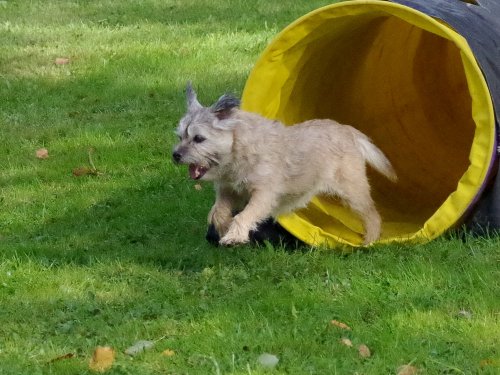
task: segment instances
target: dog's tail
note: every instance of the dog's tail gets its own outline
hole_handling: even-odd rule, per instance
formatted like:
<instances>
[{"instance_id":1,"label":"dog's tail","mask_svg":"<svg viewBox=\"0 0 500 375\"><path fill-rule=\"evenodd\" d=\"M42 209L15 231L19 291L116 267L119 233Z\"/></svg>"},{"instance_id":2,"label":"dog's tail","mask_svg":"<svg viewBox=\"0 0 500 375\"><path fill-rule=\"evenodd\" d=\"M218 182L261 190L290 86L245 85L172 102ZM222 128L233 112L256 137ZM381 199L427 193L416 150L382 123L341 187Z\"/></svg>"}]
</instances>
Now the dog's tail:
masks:
<instances>
[{"instance_id":1,"label":"dog's tail","mask_svg":"<svg viewBox=\"0 0 500 375\"><path fill-rule=\"evenodd\" d=\"M357 142L358 148L361 153L368 164L385 176L391 181L396 182L398 178L390 162L380 149L373 144L369 138L362 134L362 136L357 138Z\"/></svg>"}]
</instances>

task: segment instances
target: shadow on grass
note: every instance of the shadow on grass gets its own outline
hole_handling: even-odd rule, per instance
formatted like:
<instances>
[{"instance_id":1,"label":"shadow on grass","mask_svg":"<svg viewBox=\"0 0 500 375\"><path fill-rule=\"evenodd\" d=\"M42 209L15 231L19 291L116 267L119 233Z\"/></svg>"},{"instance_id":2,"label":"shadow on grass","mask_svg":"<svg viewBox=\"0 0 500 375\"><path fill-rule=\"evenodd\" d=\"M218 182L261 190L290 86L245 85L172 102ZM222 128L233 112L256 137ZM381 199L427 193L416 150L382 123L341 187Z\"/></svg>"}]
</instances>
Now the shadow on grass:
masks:
<instances>
[{"instance_id":1,"label":"shadow on grass","mask_svg":"<svg viewBox=\"0 0 500 375\"><path fill-rule=\"evenodd\" d=\"M3 112L4 117L17 116L18 120L7 130L2 146L10 152L8 157L10 172L0 177L0 198L18 195L18 189L29 190L30 201L12 208L17 215L23 216L24 222L19 222L16 228L10 228L8 221L9 213L4 211L4 222L0 224L0 244L4 246L3 257L26 256L50 264L78 263L87 264L97 261L121 260L152 263L165 267L202 269L209 263L217 261L222 252L205 242L206 217L214 198L212 186L206 183L201 191L196 190L184 167L174 167L170 160L171 147L174 141L173 130L185 107L184 90L160 80L152 96L150 87L133 82L111 83L112 78L101 72L84 78L53 82L45 79L33 80L20 78L12 84L21 98L6 97L9 101ZM96 147L97 168L106 171L102 176L71 177L71 170L86 159L86 151L89 146ZM34 145L59 147L58 154L42 162L33 159ZM199 84L206 93L214 93L215 78ZM244 78L237 76L225 79L229 87L236 87ZM23 103L36 103L32 112L23 110ZM92 87L94 82L101 82L103 90L97 91ZM48 213L43 220L33 219L43 213ZM44 222L33 228L32 221ZM33 124L33 118L41 122ZM102 140L102 144L90 144Z\"/></svg>"},{"instance_id":2,"label":"shadow on grass","mask_svg":"<svg viewBox=\"0 0 500 375\"><path fill-rule=\"evenodd\" d=\"M157 177L140 185L108 192L108 197L80 210L48 218L42 226L30 233L17 233L9 239L10 247L17 256L25 255L32 259L37 259L42 263L55 265L67 263L88 264L115 260L152 263L162 267L177 268L203 268L213 261L221 251L205 243L206 216L213 198L211 190L207 185L202 192L195 190L191 183L181 178ZM99 177L81 177L85 179L99 179Z\"/></svg>"}]
</instances>

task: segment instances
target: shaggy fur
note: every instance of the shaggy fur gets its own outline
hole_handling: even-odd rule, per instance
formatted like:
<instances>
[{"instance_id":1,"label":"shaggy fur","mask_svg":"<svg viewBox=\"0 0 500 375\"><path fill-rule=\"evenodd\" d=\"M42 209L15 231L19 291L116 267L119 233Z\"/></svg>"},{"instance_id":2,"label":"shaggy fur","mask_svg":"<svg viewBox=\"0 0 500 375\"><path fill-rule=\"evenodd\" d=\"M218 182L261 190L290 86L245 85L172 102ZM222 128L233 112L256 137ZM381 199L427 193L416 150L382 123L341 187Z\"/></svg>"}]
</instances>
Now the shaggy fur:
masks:
<instances>
[{"instance_id":1,"label":"shaggy fur","mask_svg":"<svg viewBox=\"0 0 500 375\"><path fill-rule=\"evenodd\" d=\"M178 124L177 133L181 142L174 148L173 157L175 162L189 165L190 178L214 181L217 198L208 216L209 223L213 223L221 236L220 245L231 245L249 242L249 232L269 216L275 217L306 206L313 196L320 194L338 197L362 218L365 230L364 245L378 240L381 230L381 220L370 194L370 187L366 173L366 163L391 180L396 181L397 177L390 163L381 151L363 134L351 126L339 124L331 120L309 120L291 127L239 109L239 101L232 96L224 95L211 107L203 107L198 101L192 86L188 84L187 93L188 111ZM234 218L232 213L240 211Z\"/></svg>"}]
</instances>

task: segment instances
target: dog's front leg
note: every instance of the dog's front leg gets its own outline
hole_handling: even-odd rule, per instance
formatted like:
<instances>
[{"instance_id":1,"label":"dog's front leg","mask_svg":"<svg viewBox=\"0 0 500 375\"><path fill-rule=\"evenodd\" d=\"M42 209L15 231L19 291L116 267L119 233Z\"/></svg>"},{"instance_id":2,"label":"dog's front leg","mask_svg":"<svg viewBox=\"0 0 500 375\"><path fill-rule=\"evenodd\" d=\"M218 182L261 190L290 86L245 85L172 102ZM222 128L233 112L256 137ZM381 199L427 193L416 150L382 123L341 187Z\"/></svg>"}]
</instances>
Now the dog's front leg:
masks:
<instances>
[{"instance_id":1,"label":"dog's front leg","mask_svg":"<svg viewBox=\"0 0 500 375\"><path fill-rule=\"evenodd\" d=\"M233 218L233 211L237 202L237 197L229 190L219 186L216 186L216 200L208 215L208 224L213 224L216 230L220 237L224 236L227 232Z\"/></svg>"},{"instance_id":2,"label":"dog's front leg","mask_svg":"<svg viewBox=\"0 0 500 375\"><path fill-rule=\"evenodd\" d=\"M269 217L276 202L274 195L267 191L258 191L253 193L246 207L239 213L233 219L226 234L221 239L219 244L227 246L249 242L249 232L257 227L258 223Z\"/></svg>"}]
</instances>

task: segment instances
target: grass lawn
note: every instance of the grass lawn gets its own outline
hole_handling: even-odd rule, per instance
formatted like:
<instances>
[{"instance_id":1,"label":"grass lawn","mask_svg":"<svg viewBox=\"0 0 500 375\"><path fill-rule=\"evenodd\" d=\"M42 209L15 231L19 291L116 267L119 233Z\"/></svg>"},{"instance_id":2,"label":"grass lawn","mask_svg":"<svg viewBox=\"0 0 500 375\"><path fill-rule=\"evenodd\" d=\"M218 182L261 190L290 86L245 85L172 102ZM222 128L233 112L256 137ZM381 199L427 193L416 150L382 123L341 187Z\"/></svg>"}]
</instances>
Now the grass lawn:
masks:
<instances>
[{"instance_id":1,"label":"grass lawn","mask_svg":"<svg viewBox=\"0 0 500 375\"><path fill-rule=\"evenodd\" d=\"M500 372L500 238L443 238L424 245L387 245L345 256L332 250L302 248L294 252L269 246L218 249L204 242L206 216L214 198L211 185L190 182L185 168L173 166L169 157L176 138L173 131L185 108L184 89L187 80L193 80L202 103L209 104L227 90L239 95L254 62L269 40L291 21L331 0L275 1L218 0L72 1L0 0L0 374L89 374L92 354L98 346L111 346L117 354L108 374L397 374L399 366L410 364L422 374L496 374ZM155 346L133 357L123 352L139 340L151 340ZM275 368L264 368L257 359L265 352L280 358ZM372 351L370 357L362 357L357 350L362 343ZM46 147L49 158L37 159L35 151ZM349 325L350 331L332 324L332 319ZM349 339L353 347L342 344L341 339Z\"/></svg>"}]
</instances>

